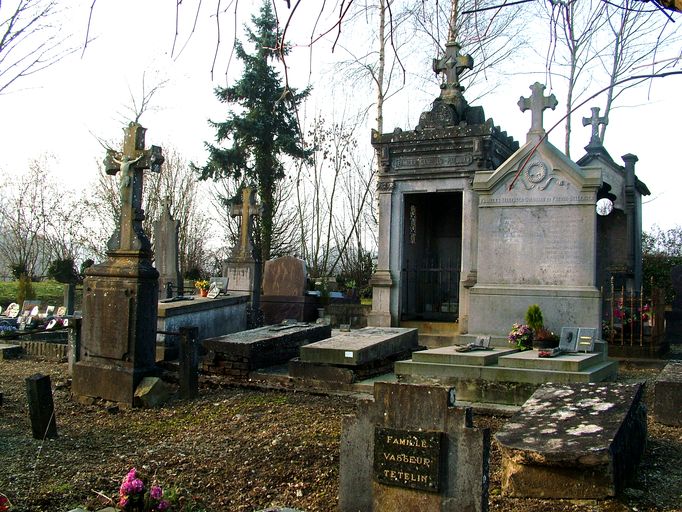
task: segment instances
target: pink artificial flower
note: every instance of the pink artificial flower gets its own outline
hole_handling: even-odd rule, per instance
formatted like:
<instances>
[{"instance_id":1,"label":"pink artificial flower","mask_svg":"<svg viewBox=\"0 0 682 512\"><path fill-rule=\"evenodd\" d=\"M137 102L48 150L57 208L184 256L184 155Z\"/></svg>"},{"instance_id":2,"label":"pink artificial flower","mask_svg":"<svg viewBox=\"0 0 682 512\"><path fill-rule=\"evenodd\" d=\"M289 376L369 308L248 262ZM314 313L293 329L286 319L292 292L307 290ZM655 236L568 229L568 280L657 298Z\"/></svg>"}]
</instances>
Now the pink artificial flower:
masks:
<instances>
[{"instance_id":1,"label":"pink artificial flower","mask_svg":"<svg viewBox=\"0 0 682 512\"><path fill-rule=\"evenodd\" d=\"M122 496L119 501L119 507L123 508L128 504L129 498L126 496Z\"/></svg>"},{"instance_id":2,"label":"pink artificial flower","mask_svg":"<svg viewBox=\"0 0 682 512\"><path fill-rule=\"evenodd\" d=\"M158 511L163 512L170 508L170 502L169 502L166 500L161 500L158 505L157 508Z\"/></svg>"},{"instance_id":3,"label":"pink artificial flower","mask_svg":"<svg viewBox=\"0 0 682 512\"><path fill-rule=\"evenodd\" d=\"M141 479L137 478L134 478L130 483L131 488L133 493L142 493L144 490L144 483Z\"/></svg>"},{"instance_id":4,"label":"pink artificial flower","mask_svg":"<svg viewBox=\"0 0 682 512\"><path fill-rule=\"evenodd\" d=\"M151 498L155 500L159 500L162 497L163 493L162 489L158 486L152 486L150 493Z\"/></svg>"}]
</instances>

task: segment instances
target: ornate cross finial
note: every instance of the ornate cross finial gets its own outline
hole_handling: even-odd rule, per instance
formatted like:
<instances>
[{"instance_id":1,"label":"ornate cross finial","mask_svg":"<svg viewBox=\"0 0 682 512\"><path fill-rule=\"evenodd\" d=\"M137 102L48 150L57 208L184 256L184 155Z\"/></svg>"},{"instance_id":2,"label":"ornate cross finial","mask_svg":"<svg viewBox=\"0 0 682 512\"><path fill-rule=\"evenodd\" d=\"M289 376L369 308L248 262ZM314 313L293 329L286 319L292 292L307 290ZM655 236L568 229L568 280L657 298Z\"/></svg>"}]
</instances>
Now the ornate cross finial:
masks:
<instances>
[{"instance_id":1,"label":"ornate cross finial","mask_svg":"<svg viewBox=\"0 0 682 512\"><path fill-rule=\"evenodd\" d=\"M445 81L441 86L441 98L448 100L462 97L462 93L463 89L460 84L459 79L462 72L466 69L472 69L474 64L473 59L470 55L460 55L459 51L461 47L458 43L453 40L449 40L446 44L446 48L445 55L439 59L433 59L432 66L433 71L437 74L443 73L445 77Z\"/></svg>"},{"instance_id":2,"label":"ornate cross finial","mask_svg":"<svg viewBox=\"0 0 682 512\"><path fill-rule=\"evenodd\" d=\"M523 113L530 108L532 116L531 128L527 135L527 141L529 141L535 136L542 137L545 133L543 125L543 111L548 108L554 110L558 103L554 93L549 96L544 96L545 85L536 82L530 87L532 94L528 99L521 96L517 104Z\"/></svg>"},{"instance_id":3,"label":"ornate cross finial","mask_svg":"<svg viewBox=\"0 0 682 512\"><path fill-rule=\"evenodd\" d=\"M142 222L145 216L142 208L143 170L150 169L154 172L159 172L164 159L160 146L152 146L149 150L144 150L146 129L137 123L131 122L124 130L124 138L123 151L119 153L109 148L104 162L106 173L110 175L121 173L120 180L121 209L119 226L110 240L108 246L109 250L118 250L149 251L151 247L150 243L142 228Z\"/></svg>"},{"instance_id":4,"label":"ornate cross finial","mask_svg":"<svg viewBox=\"0 0 682 512\"><path fill-rule=\"evenodd\" d=\"M251 236L251 232L253 217L259 217L262 213L262 206L256 203L254 191L249 185L242 188L242 200L241 204L237 203L233 204L230 213L232 217L241 217L240 236L240 240L239 245L236 249L235 256L242 258L247 258L251 257L252 249Z\"/></svg>"},{"instance_id":5,"label":"ornate cross finial","mask_svg":"<svg viewBox=\"0 0 682 512\"><path fill-rule=\"evenodd\" d=\"M599 117L600 107L591 107L592 117L583 117L582 120L583 126L591 125L592 129L591 138L588 146L601 146L601 139L599 135L599 125L608 125L608 116Z\"/></svg>"}]
</instances>

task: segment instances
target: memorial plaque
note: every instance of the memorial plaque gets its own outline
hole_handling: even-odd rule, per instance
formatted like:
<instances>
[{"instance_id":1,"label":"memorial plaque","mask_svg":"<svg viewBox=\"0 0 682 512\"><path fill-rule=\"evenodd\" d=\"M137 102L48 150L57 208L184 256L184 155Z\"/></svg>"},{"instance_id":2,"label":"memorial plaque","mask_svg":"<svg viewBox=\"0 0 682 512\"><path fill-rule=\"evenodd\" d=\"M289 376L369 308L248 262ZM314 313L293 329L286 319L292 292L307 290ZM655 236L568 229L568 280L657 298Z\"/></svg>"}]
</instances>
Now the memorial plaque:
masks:
<instances>
[{"instance_id":1,"label":"memorial plaque","mask_svg":"<svg viewBox=\"0 0 682 512\"><path fill-rule=\"evenodd\" d=\"M587 328L581 327L578 331L578 336L577 351L590 352L594 352L594 347L595 339L597 332L597 328Z\"/></svg>"},{"instance_id":2,"label":"memorial plaque","mask_svg":"<svg viewBox=\"0 0 682 512\"><path fill-rule=\"evenodd\" d=\"M440 466L440 456L443 436L442 432L411 431L376 427L374 435L374 470L375 480L382 484L434 492L439 492L441 475Z\"/></svg>"},{"instance_id":3,"label":"memorial plaque","mask_svg":"<svg viewBox=\"0 0 682 512\"><path fill-rule=\"evenodd\" d=\"M562 327L559 346L559 349L564 352L577 352L578 332L578 327Z\"/></svg>"}]
</instances>

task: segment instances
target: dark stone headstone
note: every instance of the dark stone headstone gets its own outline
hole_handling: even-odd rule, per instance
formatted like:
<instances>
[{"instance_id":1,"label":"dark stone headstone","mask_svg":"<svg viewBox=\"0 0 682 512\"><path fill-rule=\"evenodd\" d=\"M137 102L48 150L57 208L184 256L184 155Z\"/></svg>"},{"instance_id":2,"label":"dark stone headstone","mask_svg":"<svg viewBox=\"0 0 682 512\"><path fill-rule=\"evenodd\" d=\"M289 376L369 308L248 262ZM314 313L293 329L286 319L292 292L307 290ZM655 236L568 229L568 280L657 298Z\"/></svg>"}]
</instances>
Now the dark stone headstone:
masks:
<instances>
[{"instance_id":1,"label":"dark stone headstone","mask_svg":"<svg viewBox=\"0 0 682 512\"><path fill-rule=\"evenodd\" d=\"M29 410L33 437L36 439L53 438L57 438L57 429L52 394L50 377L39 374L26 378L26 386Z\"/></svg>"},{"instance_id":2,"label":"dark stone headstone","mask_svg":"<svg viewBox=\"0 0 682 512\"><path fill-rule=\"evenodd\" d=\"M647 437L646 408L642 400L644 384L612 384L545 384L537 390L495 436L501 449L503 470L502 489L504 494L514 497L570 499L598 499L614 496L626 486L643 454Z\"/></svg>"},{"instance_id":3,"label":"dark stone headstone","mask_svg":"<svg viewBox=\"0 0 682 512\"><path fill-rule=\"evenodd\" d=\"M198 397L198 348L197 343L198 331L198 327L179 327L180 337L180 397L186 399L193 399Z\"/></svg>"},{"instance_id":4,"label":"dark stone headstone","mask_svg":"<svg viewBox=\"0 0 682 512\"><path fill-rule=\"evenodd\" d=\"M289 256L285 256L273 260L267 261L265 265L263 280L263 296L303 296L306 288L306 283L307 275L305 263L302 259Z\"/></svg>"},{"instance_id":5,"label":"dark stone headstone","mask_svg":"<svg viewBox=\"0 0 682 512\"><path fill-rule=\"evenodd\" d=\"M674 296L672 306L674 310L682 311L682 266L678 265L671 269L671 284L674 292Z\"/></svg>"},{"instance_id":6,"label":"dark stone headstone","mask_svg":"<svg viewBox=\"0 0 682 512\"><path fill-rule=\"evenodd\" d=\"M374 400L360 402L356 417L345 417L342 432L340 454L339 510L343 512L370 511L418 511L437 510L447 512L463 511L480 512L488 509L488 470L490 439L489 429L473 428L471 409L454 407L454 392L444 387L412 385L380 382L374 385Z\"/></svg>"},{"instance_id":7,"label":"dark stone headstone","mask_svg":"<svg viewBox=\"0 0 682 512\"><path fill-rule=\"evenodd\" d=\"M654 385L654 418L660 423L675 426L682 426L682 363L676 362L671 362L666 365L664 369L657 378Z\"/></svg>"}]
</instances>

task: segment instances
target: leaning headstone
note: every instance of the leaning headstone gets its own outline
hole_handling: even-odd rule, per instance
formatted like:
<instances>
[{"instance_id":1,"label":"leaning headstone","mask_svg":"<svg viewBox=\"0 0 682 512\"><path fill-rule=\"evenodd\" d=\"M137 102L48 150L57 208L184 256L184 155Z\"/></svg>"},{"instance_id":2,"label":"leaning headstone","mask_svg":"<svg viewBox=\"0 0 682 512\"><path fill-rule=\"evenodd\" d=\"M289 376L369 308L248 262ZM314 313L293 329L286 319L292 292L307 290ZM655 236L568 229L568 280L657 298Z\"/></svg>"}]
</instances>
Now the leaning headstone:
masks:
<instances>
[{"instance_id":1,"label":"leaning headstone","mask_svg":"<svg viewBox=\"0 0 682 512\"><path fill-rule=\"evenodd\" d=\"M663 370L656 379L654 386L654 418L660 423L675 426L682 426L682 363L678 362L672 362L667 364Z\"/></svg>"},{"instance_id":2,"label":"leaning headstone","mask_svg":"<svg viewBox=\"0 0 682 512\"><path fill-rule=\"evenodd\" d=\"M36 439L53 438L57 438L57 430L52 393L50 377L39 374L26 378L26 386L29 410L33 437Z\"/></svg>"},{"instance_id":3,"label":"leaning headstone","mask_svg":"<svg viewBox=\"0 0 682 512\"><path fill-rule=\"evenodd\" d=\"M356 416L344 418L340 451L339 509L343 512L370 511L437 511L450 512L469 511L473 512L486 511L488 506L488 470L490 439L489 429L473 428L471 409L454 407L454 392L444 387L411 385L392 383L376 383L374 387L374 400L360 402Z\"/></svg>"},{"instance_id":4,"label":"leaning headstone","mask_svg":"<svg viewBox=\"0 0 682 512\"><path fill-rule=\"evenodd\" d=\"M155 267L159 273L159 286L160 294L169 299L167 291L174 291L176 295L179 294L178 290L182 280L181 274L179 268L179 247L178 243L180 222L174 219L170 212L168 202L164 200L161 214L158 220L154 222L154 245Z\"/></svg>"},{"instance_id":5,"label":"leaning headstone","mask_svg":"<svg viewBox=\"0 0 682 512\"><path fill-rule=\"evenodd\" d=\"M505 495L513 497L571 499L599 499L615 496L631 479L643 454L647 437L646 408L642 400L643 384L545 384L537 390L495 436L502 453L502 490Z\"/></svg>"}]
</instances>

